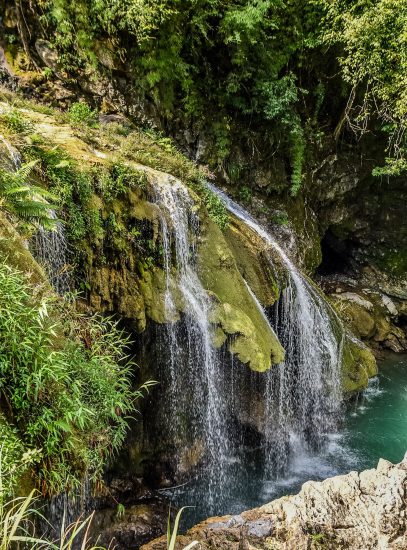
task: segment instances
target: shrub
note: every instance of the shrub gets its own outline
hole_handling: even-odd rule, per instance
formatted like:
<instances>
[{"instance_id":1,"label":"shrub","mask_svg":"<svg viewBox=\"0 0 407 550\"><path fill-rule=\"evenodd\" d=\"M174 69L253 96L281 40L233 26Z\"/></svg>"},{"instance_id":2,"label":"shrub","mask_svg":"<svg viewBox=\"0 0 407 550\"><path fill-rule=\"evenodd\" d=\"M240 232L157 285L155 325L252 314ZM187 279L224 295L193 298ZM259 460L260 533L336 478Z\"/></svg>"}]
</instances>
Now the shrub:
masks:
<instances>
[{"instance_id":1,"label":"shrub","mask_svg":"<svg viewBox=\"0 0 407 550\"><path fill-rule=\"evenodd\" d=\"M229 223L229 216L226 207L222 201L207 185L204 180L200 179L199 181L194 181L190 182L191 188L202 198L207 209L210 218L220 227L222 231L225 230Z\"/></svg>"},{"instance_id":2,"label":"shrub","mask_svg":"<svg viewBox=\"0 0 407 550\"><path fill-rule=\"evenodd\" d=\"M90 126L95 126L97 122L97 112L91 109L87 103L81 102L74 102L70 107L68 111L68 116L69 122L73 125L77 125L84 124Z\"/></svg>"},{"instance_id":3,"label":"shrub","mask_svg":"<svg viewBox=\"0 0 407 550\"><path fill-rule=\"evenodd\" d=\"M4 264L0 265L0 390L9 406L14 429L24 446L41 449L41 460L36 470L43 493L51 494L77 487L86 472L93 479L100 477L106 461L121 445L125 436L129 416L135 409L135 401L148 384L135 393L132 389L130 371L133 365L125 358L129 340L112 321L96 317L89 318L79 314L65 301L44 295L39 302L34 296L33 291L20 273Z\"/></svg>"},{"instance_id":4,"label":"shrub","mask_svg":"<svg viewBox=\"0 0 407 550\"><path fill-rule=\"evenodd\" d=\"M23 134L31 131L33 127L31 122L25 119L20 111L12 108L1 113L0 116L0 120L12 133L19 134Z\"/></svg>"},{"instance_id":5,"label":"shrub","mask_svg":"<svg viewBox=\"0 0 407 550\"><path fill-rule=\"evenodd\" d=\"M0 167L0 208L19 219L29 222L33 224L41 225L48 229L52 229L55 225L55 220L51 214L51 209L56 208L47 201L52 200L56 200L46 189L30 184L30 175L35 165L35 161L23 165L15 172L10 172Z\"/></svg>"}]
</instances>

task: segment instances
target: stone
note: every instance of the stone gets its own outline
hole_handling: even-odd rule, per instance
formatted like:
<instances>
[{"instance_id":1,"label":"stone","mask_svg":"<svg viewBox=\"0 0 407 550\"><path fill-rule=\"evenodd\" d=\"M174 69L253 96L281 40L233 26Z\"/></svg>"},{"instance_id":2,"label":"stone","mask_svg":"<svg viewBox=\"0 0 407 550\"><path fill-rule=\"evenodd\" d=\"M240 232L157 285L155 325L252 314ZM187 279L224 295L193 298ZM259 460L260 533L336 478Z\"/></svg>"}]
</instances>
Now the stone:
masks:
<instances>
[{"instance_id":1,"label":"stone","mask_svg":"<svg viewBox=\"0 0 407 550\"><path fill-rule=\"evenodd\" d=\"M120 60L117 56L115 52L115 48L110 40L96 40L94 43L94 51L97 58L101 64L105 67L110 70L116 70L121 69L123 65Z\"/></svg>"},{"instance_id":2,"label":"stone","mask_svg":"<svg viewBox=\"0 0 407 550\"><path fill-rule=\"evenodd\" d=\"M89 534L90 540L97 542L97 546L130 550L139 548L142 544L165 531L168 514L168 507L166 503L160 502L154 502L150 504L146 503L132 505L125 508L121 514L114 508L107 508L98 510L94 513Z\"/></svg>"},{"instance_id":3,"label":"stone","mask_svg":"<svg viewBox=\"0 0 407 550\"><path fill-rule=\"evenodd\" d=\"M234 516L208 519L189 530L185 536L179 536L176 550L180 550L194 540L198 541L200 549L239 550L243 548L290 550L307 550L321 548L328 550L405 550L407 546L407 519L405 511L407 504L407 461L395 465L381 458L376 468L359 473L355 472L327 479L321 482L310 481L305 483L297 495L283 497L258 508L239 514L239 521L234 521ZM163 537L142 546L141 550L165 550L166 542Z\"/></svg>"},{"instance_id":4,"label":"stone","mask_svg":"<svg viewBox=\"0 0 407 550\"><path fill-rule=\"evenodd\" d=\"M375 357L369 348L353 337L346 335L343 345L342 376L342 387L345 394L361 391L367 387L369 379L377 374L377 365Z\"/></svg>"},{"instance_id":5,"label":"stone","mask_svg":"<svg viewBox=\"0 0 407 550\"><path fill-rule=\"evenodd\" d=\"M38 263L34 259L29 250L25 242L1 210L0 212L0 260L24 273L30 283L37 286L44 291L51 289L45 273Z\"/></svg>"},{"instance_id":6,"label":"stone","mask_svg":"<svg viewBox=\"0 0 407 550\"><path fill-rule=\"evenodd\" d=\"M52 44L48 41L40 39L37 39L35 43L35 47L38 54L41 59L46 66L55 71L57 71L59 67L59 57L57 51L53 49Z\"/></svg>"},{"instance_id":7,"label":"stone","mask_svg":"<svg viewBox=\"0 0 407 550\"><path fill-rule=\"evenodd\" d=\"M203 285L214 296L214 305L211 316L211 320L216 329L216 342L222 342L222 338L219 332L219 327L228 336L233 336L228 343L229 350L236 355L241 362L248 365L252 370L263 372L269 369L272 364L280 363L284 358L284 351L277 337L265 319L260 307L255 301L249 289L238 268L234 255L237 245L230 247L232 235L226 240L222 232L215 223L204 214L201 226L201 236L198 248L198 269ZM265 279L264 274L260 280L257 272L252 269L251 280L261 287L260 281ZM266 300L273 300L272 294L267 296L263 293ZM275 302L277 294L273 294ZM255 251L251 253L255 257Z\"/></svg>"}]
</instances>

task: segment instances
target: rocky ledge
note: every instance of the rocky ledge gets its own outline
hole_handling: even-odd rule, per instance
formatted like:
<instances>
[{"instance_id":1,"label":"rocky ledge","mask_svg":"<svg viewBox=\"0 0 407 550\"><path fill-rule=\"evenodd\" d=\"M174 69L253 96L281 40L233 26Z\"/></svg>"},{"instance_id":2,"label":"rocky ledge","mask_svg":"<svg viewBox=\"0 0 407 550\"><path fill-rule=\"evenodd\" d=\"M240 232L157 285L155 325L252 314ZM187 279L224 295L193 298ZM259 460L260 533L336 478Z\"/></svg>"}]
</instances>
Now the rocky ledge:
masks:
<instances>
[{"instance_id":1,"label":"rocky ledge","mask_svg":"<svg viewBox=\"0 0 407 550\"><path fill-rule=\"evenodd\" d=\"M307 481L297 495L283 497L270 503L239 515L208 519L194 527L184 536L179 538L177 549L181 549L194 540L198 540L201 549L255 550L356 549L362 550L407 549L407 521L406 517L407 495L407 454L400 464L395 465L380 458L377 468L359 473L353 471L348 474L330 478L322 482ZM142 546L142 550L159 550L167 548L164 537Z\"/></svg>"}]
</instances>

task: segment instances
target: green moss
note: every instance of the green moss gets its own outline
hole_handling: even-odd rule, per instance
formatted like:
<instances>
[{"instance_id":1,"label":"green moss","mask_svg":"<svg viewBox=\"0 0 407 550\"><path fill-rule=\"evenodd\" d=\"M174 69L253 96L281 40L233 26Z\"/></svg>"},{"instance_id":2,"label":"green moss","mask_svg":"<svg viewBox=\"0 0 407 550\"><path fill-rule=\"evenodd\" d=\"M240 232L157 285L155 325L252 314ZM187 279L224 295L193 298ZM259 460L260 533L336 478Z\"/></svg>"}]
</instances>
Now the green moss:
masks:
<instances>
[{"instance_id":1,"label":"green moss","mask_svg":"<svg viewBox=\"0 0 407 550\"><path fill-rule=\"evenodd\" d=\"M264 307L268 307L274 304L279 296L279 285L276 274L272 269L269 261L265 256L265 248L264 241L261 239L243 223L239 220L235 218L231 218L231 222L225 232L225 239L235 259L238 268L242 276L247 282L254 293Z\"/></svg>"},{"instance_id":2,"label":"green moss","mask_svg":"<svg viewBox=\"0 0 407 550\"><path fill-rule=\"evenodd\" d=\"M259 310L238 269L234 258L219 227L212 220L206 219L202 229L202 233L198 249L198 259L199 271L204 287L213 293L217 301L212 312L212 322L222 329L225 334L232 337L229 343L229 350L237 355L240 361L249 364L250 368L257 371L265 371L273 364L281 362L284 357L284 350ZM222 344L222 339L217 329L216 341Z\"/></svg>"},{"instance_id":3,"label":"green moss","mask_svg":"<svg viewBox=\"0 0 407 550\"><path fill-rule=\"evenodd\" d=\"M381 249L375 255L374 262L380 270L387 272L396 278L404 278L406 274L407 270L407 251L396 248L388 249L379 248Z\"/></svg>"},{"instance_id":4,"label":"green moss","mask_svg":"<svg viewBox=\"0 0 407 550\"><path fill-rule=\"evenodd\" d=\"M11 223L7 219L4 214L0 212L0 257L8 262L6 263L24 273L29 281L34 284L48 287L47 277L44 272L28 250L23 240Z\"/></svg>"},{"instance_id":5,"label":"green moss","mask_svg":"<svg viewBox=\"0 0 407 550\"><path fill-rule=\"evenodd\" d=\"M345 393L351 393L363 390L367 387L369 379L377 374L377 367L376 360L371 351L359 341L346 335L346 337L343 348L342 375L342 386Z\"/></svg>"},{"instance_id":6,"label":"green moss","mask_svg":"<svg viewBox=\"0 0 407 550\"><path fill-rule=\"evenodd\" d=\"M359 338L364 338L369 339L374 335L376 327L375 319L365 308L355 302L343 300L338 300L335 304L340 316Z\"/></svg>"}]
</instances>

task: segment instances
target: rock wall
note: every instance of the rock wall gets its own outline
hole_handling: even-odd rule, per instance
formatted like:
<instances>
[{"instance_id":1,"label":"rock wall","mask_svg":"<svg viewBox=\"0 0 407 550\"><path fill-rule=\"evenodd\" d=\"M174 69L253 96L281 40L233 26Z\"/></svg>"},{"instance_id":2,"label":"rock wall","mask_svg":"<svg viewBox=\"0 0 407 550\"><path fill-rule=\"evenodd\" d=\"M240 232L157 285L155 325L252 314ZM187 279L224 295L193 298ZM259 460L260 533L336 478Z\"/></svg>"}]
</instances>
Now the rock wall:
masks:
<instances>
[{"instance_id":1,"label":"rock wall","mask_svg":"<svg viewBox=\"0 0 407 550\"><path fill-rule=\"evenodd\" d=\"M297 495L283 497L270 503L239 515L208 519L194 527L184 536L178 537L177 550L195 540L200 543L196 548L226 550L307 550L311 549L400 550L407 548L407 456L401 464L394 465L380 458L377 468L358 473L353 471L348 474L327 479L322 482L307 481ZM161 550L166 548L166 541L162 538L143 546L141 550Z\"/></svg>"}]
</instances>

